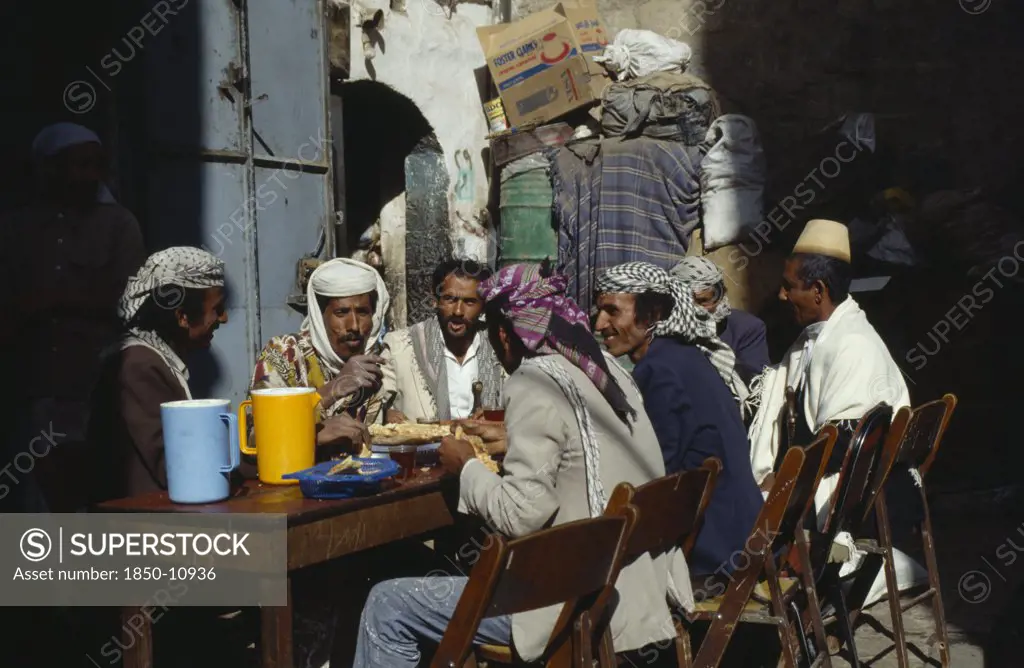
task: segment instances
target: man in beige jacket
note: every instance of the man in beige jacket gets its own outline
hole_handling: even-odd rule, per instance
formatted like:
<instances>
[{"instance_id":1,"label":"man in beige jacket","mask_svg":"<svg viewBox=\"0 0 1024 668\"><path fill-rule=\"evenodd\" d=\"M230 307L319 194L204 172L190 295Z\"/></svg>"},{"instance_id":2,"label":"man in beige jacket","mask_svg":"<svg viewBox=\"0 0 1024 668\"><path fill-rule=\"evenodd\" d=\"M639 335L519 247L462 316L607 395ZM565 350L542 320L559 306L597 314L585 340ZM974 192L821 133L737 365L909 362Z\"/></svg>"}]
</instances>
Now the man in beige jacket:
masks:
<instances>
[{"instance_id":1,"label":"man in beige jacket","mask_svg":"<svg viewBox=\"0 0 1024 668\"><path fill-rule=\"evenodd\" d=\"M521 537L555 525L602 515L610 489L623 480L637 486L665 474L657 439L637 390L625 372L603 353L589 330L586 315L565 294L565 277L548 275L537 265L512 265L479 286L487 305L488 336L504 368L511 374L504 389L508 446L504 477L497 476L475 459L472 445L450 438L441 445L441 460L446 469L460 476L460 508L482 517L491 528L509 537ZM354 666L417 666L420 659L419 642L441 639L467 581L465 577L429 577L392 580L374 587L364 608ZM694 606L688 571L679 552L653 559L646 555L624 568L616 585L619 597L612 614L611 629L616 652L632 651L675 637L666 592L688 610ZM525 662L539 659L553 629L560 605L510 616L484 619L477 632L476 643L511 644Z\"/></svg>"}]
</instances>

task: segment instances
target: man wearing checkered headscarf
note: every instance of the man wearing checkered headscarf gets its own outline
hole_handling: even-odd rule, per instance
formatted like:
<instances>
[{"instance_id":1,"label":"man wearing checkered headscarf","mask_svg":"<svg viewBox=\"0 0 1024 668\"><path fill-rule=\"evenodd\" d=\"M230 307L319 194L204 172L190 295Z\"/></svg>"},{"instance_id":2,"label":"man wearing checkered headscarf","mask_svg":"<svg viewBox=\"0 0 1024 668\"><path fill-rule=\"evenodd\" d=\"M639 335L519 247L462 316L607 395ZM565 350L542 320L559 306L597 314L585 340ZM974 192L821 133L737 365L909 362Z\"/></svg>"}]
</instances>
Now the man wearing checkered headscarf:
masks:
<instances>
[{"instance_id":1,"label":"man wearing checkered headscarf","mask_svg":"<svg viewBox=\"0 0 1024 668\"><path fill-rule=\"evenodd\" d=\"M642 399L624 369L604 354L591 333L586 314L565 292L567 280L545 263L508 265L480 284L477 291L486 304L488 336L503 367L510 375L503 389L504 422L508 445L502 476L490 470L475 457L473 445L453 437L443 440L439 453L443 468L459 478L459 511L475 515L492 530L517 539L550 528L605 513L610 491L623 481L636 487L665 475L656 432L641 407ZM354 668L411 668L420 665L422 644L439 642L455 613L468 578L431 576L390 580L373 587L360 620ZM674 548L656 555L646 555L624 566L616 583L617 604L608 621L608 632L617 652L633 652L675 636L667 599L689 612L694 606L690 574L681 550ZM508 615L494 615L482 621L472 642L513 646L522 662L533 663L542 658L557 622L559 605Z\"/></svg>"},{"instance_id":2,"label":"man wearing checkered headscarf","mask_svg":"<svg viewBox=\"0 0 1024 668\"><path fill-rule=\"evenodd\" d=\"M732 308L727 291L724 271L707 257L687 256L670 270L670 274L684 282L690 288L697 303L712 315L719 338L736 353L736 369L742 379L747 383L770 364L765 323L759 318L748 312Z\"/></svg>"},{"instance_id":3,"label":"man wearing checkered headscarf","mask_svg":"<svg viewBox=\"0 0 1024 668\"><path fill-rule=\"evenodd\" d=\"M598 277L596 285L597 293L618 293L635 295L650 292L667 295L673 302L672 309L658 322L652 323L650 335L677 337L696 346L704 352L731 392L741 405L748 393L746 386L735 371L736 358L734 352L718 338L713 318L696 304L685 284L659 267L648 263L635 262L616 266L605 271Z\"/></svg>"},{"instance_id":4,"label":"man wearing checkered headscarf","mask_svg":"<svg viewBox=\"0 0 1024 668\"><path fill-rule=\"evenodd\" d=\"M92 411L88 436L92 448L105 453L107 469L102 488L95 491L98 500L136 495L166 489L160 405L167 402L192 399L186 362L187 354L210 346L215 331L227 321L224 262L207 251L192 247L172 247L153 254L128 281L118 306L118 315L125 330L121 341L107 352L99 382L93 394Z\"/></svg>"},{"instance_id":5,"label":"man wearing checkered headscarf","mask_svg":"<svg viewBox=\"0 0 1024 668\"><path fill-rule=\"evenodd\" d=\"M658 438L667 474L700 467L707 457L717 457L724 465L707 511L708 516L688 563L694 575L705 575L732 568L730 557L741 550L763 502L749 462L749 448L740 408L748 390L735 372L733 352L717 338L711 315L695 303L688 287L659 267L646 263L629 263L606 270L596 281L598 314L595 329L600 332L610 353L616 357L628 354L636 365L632 374Z\"/></svg>"}]
</instances>

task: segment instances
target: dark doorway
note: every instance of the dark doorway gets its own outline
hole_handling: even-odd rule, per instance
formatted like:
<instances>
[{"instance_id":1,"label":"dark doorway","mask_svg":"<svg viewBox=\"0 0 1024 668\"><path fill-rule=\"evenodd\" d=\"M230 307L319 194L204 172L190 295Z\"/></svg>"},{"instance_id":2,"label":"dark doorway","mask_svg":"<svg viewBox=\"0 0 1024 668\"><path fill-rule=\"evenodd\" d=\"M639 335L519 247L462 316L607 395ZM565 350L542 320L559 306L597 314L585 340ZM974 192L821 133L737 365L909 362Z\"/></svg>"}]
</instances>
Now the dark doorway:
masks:
<instances>
[{"instance_id":1,"label":"dark doorway","mask_svg":"<svg viewBox=\"0 0 1024 668\"><path fill-rule=\"evenodd\" d=\"M369 80L341 84L340 91L344 122L343 148L345 171L345 202L346 240L348 249L356 249L361 235L376 222L383 207L406 189L405 160L418 144L433 133L433 129L413 102L387 86Z\"/></svg>"}]
</instances>

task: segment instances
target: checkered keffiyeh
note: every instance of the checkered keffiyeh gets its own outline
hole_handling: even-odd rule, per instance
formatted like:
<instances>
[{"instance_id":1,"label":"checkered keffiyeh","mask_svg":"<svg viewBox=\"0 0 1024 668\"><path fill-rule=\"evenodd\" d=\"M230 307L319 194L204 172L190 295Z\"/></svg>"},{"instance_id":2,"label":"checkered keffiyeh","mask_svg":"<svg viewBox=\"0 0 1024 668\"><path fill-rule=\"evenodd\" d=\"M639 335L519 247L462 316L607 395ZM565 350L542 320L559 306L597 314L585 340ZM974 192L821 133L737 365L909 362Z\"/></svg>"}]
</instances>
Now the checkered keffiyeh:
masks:
<instances>
[{"instance_id":1,"label":"checkered keffiyeh","mask_svg":"<svg viewBox=\"0 0 1024 668\"><path fill-rule=\"evenodd\" d=\"M723 321L731 314L731 305L725 288L724 273L720 267L706 257L688 256L671 269L670 274L688 284L693 292L714 290L717 302L715 307L711 312L716 323Z\"/></svg>"},{"instance_id":2,"label":"checkered keffiyeh","mask_svg":"<svg viewBox=\"0 0 1024 668\"><path fill-rule=\"evenodd\" d=\"M160 307L171 310L180 306L185 299L184 289L222 287L225 283L223 262L208 252L195 247L173 247L151 255L137 273L129 279L118 305L118 316L128 328L118 344L107 353L123 350L133 346L142 346L158 353L181 386L187 398L192 398L188 382L189 376L187 366L160 333L139 327L135 319L148 299L154 299Z\"/></svg>"},{"instance_id":3,"label":"checkered keffiyeh","mask_svg":"<svg viewBox=\"0 0 1024 668\"><path fill-rule=\"evenodd\" d=\"M734 351L718 337L714 320L709 313L696 304L688 285L661 268L649 263L635 262L616 266L603 272L596 281L596 288L599 293L615 293L638 294L654 292L670 296L674 303L672 311L665 319L655 324L651 331L654 336L676 337L701 349L709 359L742 408L749 391L735 370L736 359Z\"/></svg>"},{"instance_id":4,"label":"checkered keffiyeh","mask_svg":"<svg viewBox=\"0 0 1024 668\"><path fill-rule=\"evenodd\" d=\"M196 288L224 287L225 281L225 266L223 261L205 250L192 247L172 247L151 255L137 273L128 280L118 306L118 315L125 324L131 323L147 299L153 298L162 302L161 306L172 309L180 305L184 298L183 289Z\"/></svg>"},{"instance_id":5,"label":"checkered keffiyeh","mask_svg":"<svg viewBox=\"0 0 1024 668\"><path fill-rule=\"evenodd\" d=\"M558 274L551 275L543 265L517 264L506 267L480 285L478 291L487 304L498 300L500 311L511 321L514 331L528 349L539 354L561 354L585 373L624 421L636 415L622 389L611 374L602 350L591 332L586 314L573 300L565 295L567 280L565 276Z\"/></svg>"}]
</instances>

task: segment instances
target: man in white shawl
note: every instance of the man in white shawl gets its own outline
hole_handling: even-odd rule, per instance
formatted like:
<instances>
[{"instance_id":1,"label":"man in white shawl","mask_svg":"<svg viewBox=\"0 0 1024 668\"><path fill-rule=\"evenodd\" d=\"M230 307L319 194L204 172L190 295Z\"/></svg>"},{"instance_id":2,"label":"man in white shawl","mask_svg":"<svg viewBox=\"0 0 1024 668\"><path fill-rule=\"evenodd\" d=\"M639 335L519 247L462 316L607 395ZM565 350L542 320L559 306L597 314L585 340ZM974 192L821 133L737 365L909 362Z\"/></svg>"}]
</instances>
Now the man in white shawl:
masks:
<instances>
[{"instance_id":1,"label":"man in white shawl","mask_svg":"<svg viewBox=\"0 0 1024 668\"><path fill-rule=\"evenodd\" d=\"M420 419L441 420L463 420L473 417L474 408L498 407L504 376L497 358L487 339L481 319L484 304L477 291L479 283L491 275L490 269L471 260L449 259L439 264L433 275L435 315L406 329L391 332L386 338L389 361L384 367L383 393L395 392L392 408L386 418L387 422L412 422ZM471 433L482 433L483 427L477 424ZM480 394L476 396L473 385L478 381Z\"/></svg>"},{"instance_id":2,"label":"man in white shawl","mask_svg":"<svg viewBox=\"0 0 1024 668\"><path fill-rule=\"evenodd\" d=\"M855 300L849 294L852 272L848 230L842 223L826 220L810 220L785 264L779 298L791 307L794 318L804 329L778 366L770 367L751 384L751 402L760 405L749 431L753 472L762 489L769 489L780 454L780 444L786 442L784 419L787 387L796 392L797 426L794 444L807 445L824 425L833 423L841 434L815 499L819 527L825 521L838 480L838 473L855 425L870 409L883 402L897 409L910 405L909 392L900 371L888 349ZM920 568L901 553L897 555L908 562L898 569L903 584L910 586ZM859 563L859 555L855 554L849 570ZM839 541L853 547L846 535ZM879 591L877 582L872 595Z\"/></svg>"}]
</instances>

